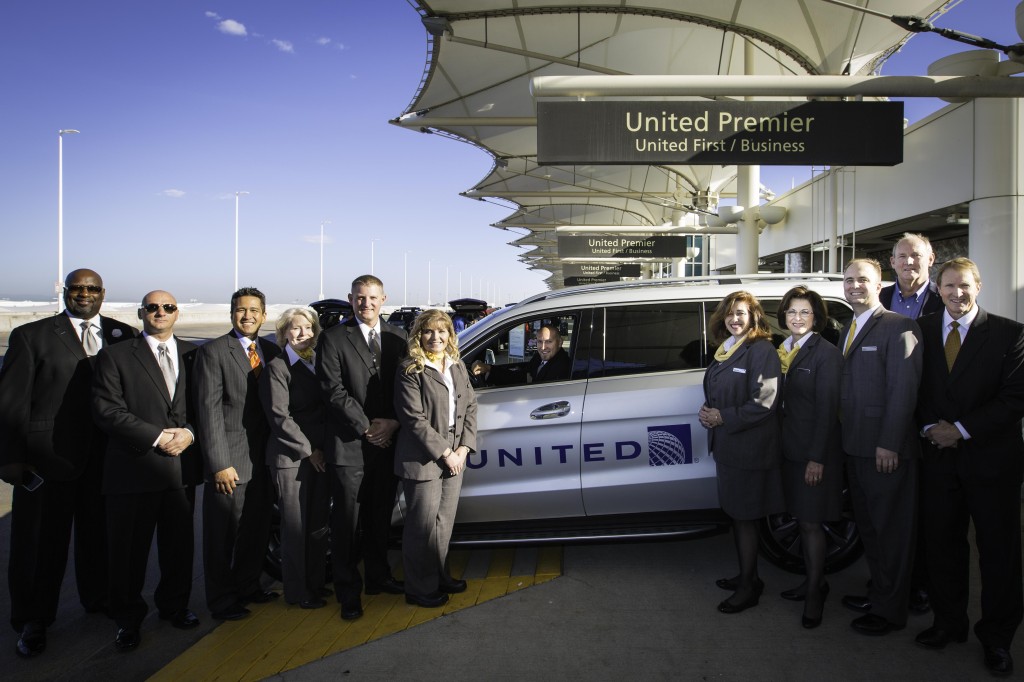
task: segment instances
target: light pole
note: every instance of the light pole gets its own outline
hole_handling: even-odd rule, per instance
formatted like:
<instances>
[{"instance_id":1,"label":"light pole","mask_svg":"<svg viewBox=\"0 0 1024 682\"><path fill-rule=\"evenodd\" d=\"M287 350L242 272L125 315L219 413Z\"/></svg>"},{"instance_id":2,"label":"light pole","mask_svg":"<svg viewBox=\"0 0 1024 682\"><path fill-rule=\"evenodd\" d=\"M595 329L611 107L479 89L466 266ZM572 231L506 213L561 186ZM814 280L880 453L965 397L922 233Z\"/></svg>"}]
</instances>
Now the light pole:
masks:
<instances>
[{"instance_id":1,"label":"light pole","mask_svg":"<svg viewBox=\"0 0 1024 682\"><path fill-rule=\"evenodd\" d=\"M55 285L55 291L57 295L57 312L60 313L63 309L63 296L61 295L62 279L64 277L63 256L63 198L62 143L64 134L78 134L80 131L73 129L61 129L58 134L59 138L58 147L58 266L57 264L58 273Z\"/></svg>"},{"instance_id":2,"label":"light pole","mask_svg":"<svg viewBox=\"0 0 1024 682\"><path fill-rule=\"evenodd\" d=\"M427 307L429 307L431 303L431 273L432 263L428 259L428 286Z\"/></svg>"},{"instance_id":3,"label":"light pole","mask_svg":"<svg viewBox=\"0 0 1024 682\"><path fill-rule=\"evenodd\" d=\"M233 291L237 291L239 287L238 281L239 263L239 199L241 195L248 195L249 191L235 191L235 229L234 268L234 287Z\"/></svg>"},{"instance_id":4,"label":"light pole","mask_svg":"<svg viewBox=\"0 0 1024 682\"><path fill-rule=\"evenodd\" d=\"M375 242L380 240L378 239L371 239L371 261L370 274L374 276L374 260Z\"/></svg>"},{"instance_id":5,"label":"light pole","mask_svg":"<svg viewBox=\"0 0 1024 682\"><path fill-rule=\"evenodd\" d=\"M320 223L320 277L319 300L324 300L325 297L324 292L323 278L324 270L323 264L324 246L324 224L330 224L330 220L322 220Z\"/></svg>"},{"instance_id":6,"label":"light pole","mask_svg":"<svg viewBox=\"0 0 1024 682\"><path fill-rule=\"evenodd\" d=\"M408 306L407 291L407 260L408 252L406 251L403 255L403 306Z\"/></svg>"}]
</instances>

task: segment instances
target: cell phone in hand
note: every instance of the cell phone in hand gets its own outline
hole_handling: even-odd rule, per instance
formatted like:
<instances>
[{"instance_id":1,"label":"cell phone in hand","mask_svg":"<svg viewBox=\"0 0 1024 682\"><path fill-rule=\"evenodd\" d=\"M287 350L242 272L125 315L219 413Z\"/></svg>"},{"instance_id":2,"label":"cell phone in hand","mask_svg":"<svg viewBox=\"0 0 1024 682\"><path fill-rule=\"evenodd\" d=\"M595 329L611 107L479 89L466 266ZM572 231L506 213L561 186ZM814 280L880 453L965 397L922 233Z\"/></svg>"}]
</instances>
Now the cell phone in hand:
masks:
<instances>
[{"instance_id":1,"label":"cell phone in hand","mask_svg":"<svg viewBox=\"0 0 1024 682\"><path fill-rule=\"evenodd\" d=\"M43 484L44 480L38 473L31 471L26 471L23 475L21 483L22 487L29 491L35 491Z\"/></svg>"}]
</instances>

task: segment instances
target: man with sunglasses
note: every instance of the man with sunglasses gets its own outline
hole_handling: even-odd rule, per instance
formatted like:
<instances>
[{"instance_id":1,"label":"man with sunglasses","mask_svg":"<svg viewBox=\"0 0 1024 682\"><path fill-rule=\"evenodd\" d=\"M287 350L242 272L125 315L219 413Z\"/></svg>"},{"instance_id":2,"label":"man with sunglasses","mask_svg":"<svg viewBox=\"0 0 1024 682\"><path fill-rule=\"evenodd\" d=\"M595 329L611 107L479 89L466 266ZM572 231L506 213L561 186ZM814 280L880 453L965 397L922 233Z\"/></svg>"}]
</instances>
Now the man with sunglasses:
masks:
<instances>
[{"instance_id":1,"label":"man with sunglasses","mask_svg":"<svg viewBox=\"0 0 1024 682\"><path fill-rule=\"evenodd\" d=\"M90 411L90 387L95 355L100 349L133 338L137 332L130 326L99 314L106 293L100 276L92 270L81 269L68 273L63 291L64 313L22 325L12 331L0 376L0 478L14 485L8 581L11 598L11 625L21 634L15 652L25 658L41 655L46 646L46 630L56 619L60 590L66 566L72 527L75 533L75 570L79 599L87 612L102 612L108 609L106 520L101 492L102 458L106 438L92 423Z\"/></svg>"},{"instance_id":2,"label":"man with sunglasses","mask_svg":"<svg viewBox=\"0 0 1024 682\"><path fill-rule=\"evenodd\" d=\"M175 298L167 291L153 291L145 296L137 313L143 324L143 336L103 350L97 357L94 376L92 407L95 421L108 436L103 479L109 541L110 616L117 622L116 648L122 651L134 650L140 643L140 626L149 608L141 595L146 576L146 565L155 532L161 578L153 596L161 619L182 630L196 627L200 621L188 607L191 590L194 540L192 520L196 485L201 479L201 458L193 444L195 437L194 417L188 388L197 346L172 335L179 314Z\"/></svg>"}]
</instances>

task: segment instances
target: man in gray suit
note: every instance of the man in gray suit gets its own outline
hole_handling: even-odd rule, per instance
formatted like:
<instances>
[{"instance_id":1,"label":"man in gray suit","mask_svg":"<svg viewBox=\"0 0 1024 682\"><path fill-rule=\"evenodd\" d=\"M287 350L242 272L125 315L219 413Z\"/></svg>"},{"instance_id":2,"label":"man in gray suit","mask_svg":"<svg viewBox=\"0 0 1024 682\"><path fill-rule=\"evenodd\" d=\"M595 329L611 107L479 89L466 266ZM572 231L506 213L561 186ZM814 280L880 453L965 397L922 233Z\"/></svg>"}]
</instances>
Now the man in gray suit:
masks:
<instances>
[{"instance_id":1,"label":"man in gray suit","mask_svg":"<svg viewBox=\"0 0 1024 682\"><path fill-rule=\"evenodd\" d=\"M331 552L336 598L341 604L341 619L350 620L362 617L361 593L364 585L357 567L361 556L366 576L366 594L405 593L404 585L393 578L388 561L387 546L398 481L394 473L394 440L398 429L393 398L396 369L407 351L405 330L381 321L380 310L386 299L382 282L372 275L364 275L353 281L349 298L354 314L352 319L323 332L316 354L317 374L328 401L326 456L332 477Z\"/></svg>"},{"instance_id":2,"label":"man in gray suit","mask_svg":"<svg viewBox=\"0 0 1024 682\"><path fill-rule=\"evenodd\" d=\"M841 600L848 608L866 613L850 623L856 631L870 635L882 635L906 626L909 586L915 536L919 445L914 418L922 366L919 328L913 320L884 309L879 300L882 267L874 259L854 259L845 270L844 293L856 316L843 332L842 341L845 356L841 384L842 439L855 515L872 578L868 596L848 595Z\"/></svg>"},{"instance_id":3,"label":"man in gray suit","mask_svg":"<svg viewBox=\"0 0 1024 682\"><path fill-rule=\"evenodd\" d=\"M259 397L257 379L266 364L281 352L276 344L258 337L259 330L266 318L265 295L257 289L246 287L234 292L231 301L232 331L200 347L195 368L196 402L199 441L203 444L205 488L203 510L203 546L207 605L216 620L237 620L248 616L247 602L263 603L278 597L278 593L264 590L260 582L263 559L269 539L272 501L271 486L265 462L265 452L269 428Z\"/></svg>"}]
</instances>

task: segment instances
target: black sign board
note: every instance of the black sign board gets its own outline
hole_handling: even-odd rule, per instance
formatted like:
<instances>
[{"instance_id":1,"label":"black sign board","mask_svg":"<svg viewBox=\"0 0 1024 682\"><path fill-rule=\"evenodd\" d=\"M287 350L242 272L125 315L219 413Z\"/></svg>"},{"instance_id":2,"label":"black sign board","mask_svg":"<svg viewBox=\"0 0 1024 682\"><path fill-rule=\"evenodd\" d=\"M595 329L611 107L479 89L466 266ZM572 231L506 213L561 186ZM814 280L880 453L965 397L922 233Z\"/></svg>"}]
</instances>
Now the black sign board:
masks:
<instances>
[{"instance_id":1,"label":"black sign board","mask_svg":"<svg viewBox=\"0 0 1024 682\"><path fill-rule=\"evenodd\" d=\"M584 262L582 263L566 263L561 266L564 278L576 277L583 278L614 277L613 281L623 277L641 277L641 265L637 263L616 263Z\"/></svg>"},{"instance_id":2,"label":"black sign board","mask_svg":"<svg viewBox=\"0 0 1024 682\"><path fill-rule=\"evenodd\" d=\"M538 164L646 164L743 165L895 165L903 161L903 102L812 102L642 101L546 102L537 103Z\"/></svg>"},{"instance_id":3,"label":"black sign board","mask_svg":"<svg viewBox=\"0 0 1024 682\"><path fill-rule=\"evenodd\" d=\"M637 237L621 236L558 236L558 254L560 259L623 260L653 259L660 260L683 258L686 252L686 236L657 236Z\"/></svg>"}]
</instances>

